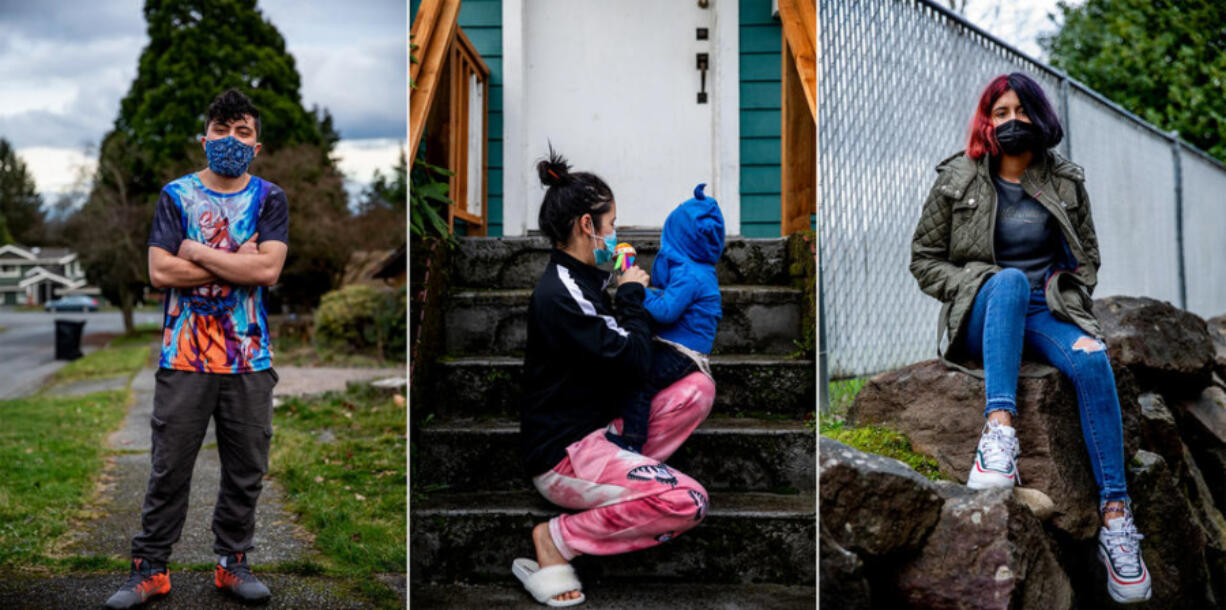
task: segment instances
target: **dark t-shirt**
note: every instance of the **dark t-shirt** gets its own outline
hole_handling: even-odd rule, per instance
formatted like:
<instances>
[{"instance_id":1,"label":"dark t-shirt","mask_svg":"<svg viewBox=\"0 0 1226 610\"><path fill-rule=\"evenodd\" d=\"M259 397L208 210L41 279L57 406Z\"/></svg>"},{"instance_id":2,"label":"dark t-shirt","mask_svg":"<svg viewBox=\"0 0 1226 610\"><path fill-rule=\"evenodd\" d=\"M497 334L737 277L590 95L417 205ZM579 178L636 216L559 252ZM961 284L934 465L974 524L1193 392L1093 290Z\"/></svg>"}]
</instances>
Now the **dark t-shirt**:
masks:
<instances>
[{"instance_id":1,"label":"dark t-shirt","mask_svg":"<svg viewBox=\"0 0 1226 610\"><path fill-rule=\"evenodd\" d=\"M1040 287L1048 271L1055 262L1060 249L1060 234L1056 219L1041 203L1026 193L1021 185L1003 180L995 175L994 180L997 197L997 214L994 240L997 263L1003 267L1017 268L1027 275L1032 289Z\"/></svg>"},{"instance_id":2,"label":"dark t-shirt","mask_svg":"<svg viewBox=\"0 0 1226 610\"><path fill-rule=\"evenodd\" d=\"M270 368L272 355L266 316L265 289L259 286L245 286L219 281L189 288L171 288L166 292L160 367L187 371L228 374L254 372ZM257 242L278 241L288 244L288 203L284 192L275 184L252 176L246 188L236 193L219 193L206 188L194 173L167 184L161 192L147 244L177 254L183 240L190 239L215 248L232 252L257 232Z\"/></svg>"}]
</instances>

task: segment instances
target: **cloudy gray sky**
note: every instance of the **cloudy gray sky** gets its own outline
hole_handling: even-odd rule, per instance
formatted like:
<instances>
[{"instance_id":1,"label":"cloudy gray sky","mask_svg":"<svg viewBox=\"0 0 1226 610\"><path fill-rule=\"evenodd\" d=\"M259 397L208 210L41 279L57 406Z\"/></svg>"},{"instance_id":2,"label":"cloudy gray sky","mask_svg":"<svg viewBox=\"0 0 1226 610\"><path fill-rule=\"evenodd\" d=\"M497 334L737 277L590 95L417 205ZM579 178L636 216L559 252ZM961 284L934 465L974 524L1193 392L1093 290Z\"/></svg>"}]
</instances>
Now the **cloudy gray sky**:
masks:
<instances>
[{"instance_id":1,"label":"cloudy gray sky","mask_svg":"<svg viewBox=\"0 0 1226 610\"><path fill-rule=\"evenodd\" d=\"M30 167L40 190L50 203L54 195L71 189L80 170L93 168L87 150L97 144L116 118L119 103L134 78L139 54L147 42L141 0L101 0L93 3L67 0L0 0L0 136L9 139ZM302 100L308 108L313 104L330 109L342 138L336 150L352 194L367 184L375 168L388 172L406 133L406 3L402 0L260 0L262 12L281 32L302 76Z\"/></svg>"},{"instance_id":2,"label":"cloudy gray sky","mask_svg":"<svg viewBox=\"0 0 1226 610\"><path fill-rule=\"evenodd\" d=\"M1047 57L1038 44L1039 35L1054 33L1058 28L1047 15L1052 14L1059 15L1057 0L967 0L964 15L968 20L1034 58L1045 62ZM1066 0L1067 4L1075 6L1082 4L1084 0ZM949 6L948 2L941 2L945 6Z\"/></svg>"}]
</instances>

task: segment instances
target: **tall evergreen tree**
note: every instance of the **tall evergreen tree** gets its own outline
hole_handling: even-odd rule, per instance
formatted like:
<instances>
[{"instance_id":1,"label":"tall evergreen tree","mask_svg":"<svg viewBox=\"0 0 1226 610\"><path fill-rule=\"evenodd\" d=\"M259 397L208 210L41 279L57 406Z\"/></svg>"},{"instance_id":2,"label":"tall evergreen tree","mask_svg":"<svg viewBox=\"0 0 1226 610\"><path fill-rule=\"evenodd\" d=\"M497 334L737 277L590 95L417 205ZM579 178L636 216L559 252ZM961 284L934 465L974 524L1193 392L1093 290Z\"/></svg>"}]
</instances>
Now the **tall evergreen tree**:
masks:
<instances>
[{"instance_id":1,"label":"tall evergreen tree","mask_svg":"<svg viewBox=\"0 0 1226 610\"><path fill-rule=\"evenodd\" d=\"M0 246L13 243L13 240L7 226L7 222L3 214L0 214Z\"/></svg>"},{"instance_id":2,"label":"tall evergreen tree","mask_svg":"<svg viewBox=\"0 0 1226 610\"><path fill-rule=\"evenodd\" d=\"M14 242L29 246L41 245L45 218L42 208L42 199L36 190L36 185L25 164L7 140L0 137L0 245Z\"/></svg>"},{"instance_id":3,"label":"tall evergreen tree","mask_svg":"<svg viewBox=\"0 0 1226 610\"><path fill-rule=\"evenodd\" d=\"M113 126L100 145L98 170L87 202L68 224L67 234L78 245L88 278L124 311L125 327L131 329L131 309L147 284L145 243L158 194L163 184L206 165L198 140L204 129L204 111L217 94L233 86L247 94L261 113L260 139L264 148L250 170L297 194L290 201L291 245L282 280L303 289L290 292L309 302L331 286L330 278L340 277L351 239L325 239L302 229L312 221L342 225L347 212L341 180L328 155L338 136L332 127L330 113L304 109L300 95L300 75L280 33L259 11L256 0L146 0L144 11L149 42L140 55L137 72ZM264 172L289 165L274 160L283 153L295 159L293 171ZM316 188L293 188L295 179ZM313 284L295 276L311 276Z\"/></svg>"},{"instance_id":4,"label":"tall evergreen tree","mask_svg":"<svg viewBox=\"0 0 1226 610\"><path fill-rule=\"evenodd\" d=\"M1058 33L1040 40L1055 65L1096 90L1102 91L1124 108L1166 130L1178 130L1183 138L1226 162L1226 26L1226 3L1219 0L1189 0L1178 2L1143 0L1088 0L1080 5L1059 2L1064 24Z\"/></svg>"}]
</instances>

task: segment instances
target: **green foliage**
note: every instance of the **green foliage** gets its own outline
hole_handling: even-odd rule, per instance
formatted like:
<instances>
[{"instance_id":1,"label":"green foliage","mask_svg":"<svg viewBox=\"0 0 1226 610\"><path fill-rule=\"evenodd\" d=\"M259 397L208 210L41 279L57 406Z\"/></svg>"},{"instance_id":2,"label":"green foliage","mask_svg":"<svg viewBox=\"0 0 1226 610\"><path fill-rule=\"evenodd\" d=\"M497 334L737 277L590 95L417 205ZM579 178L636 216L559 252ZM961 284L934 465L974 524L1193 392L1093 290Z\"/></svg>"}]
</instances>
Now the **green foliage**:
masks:
<instances>
[{"instance_id":1,"label":"green foliage","mask_svg":"<svg viewBox=\"0 0 1226 610\"><path fill-rule=\"evenodd\" d=\"M3 423L0 427L0 568L12 568L42 561L54 540L65 533L74 519L80 516L94 488L94 477L103 464L106 436L122 422L130 394L125 390L91 394L83 397L56 397L38 396L0 402Z\"/></svg>"},{"instance_id":2,"label":"green foliage","mask_svg":"<svg viewBox=\"0 0 1226 610\"><path fill-rule=\"evenodd\" d=\"M806 306L802 311L801 327L803 331L800 338L792 341L798 350L793 356L812 360L816 353L817 334L816 325L817 304L816 299L816 258L817 236L813 230L804 230L789 235L787 244L788 256L788 269L793 285L803 291Z\"/></svg>"},{"instance_id":3,"label":"green foliage","mask_svg":"<svg viewBox=\"0 0 1226 610\"><path fill-rule=\"evenodd\" d=\"M276 439L273 444L271 462L272 473L286 490L291 509L302 517L298 522L313 533L316 547L326 556L330 568L337 573L370 575L377 572L403 572L406 555L406 449L405 406L398 406L389 395L358 386L342 393L329 393L322 396L289 398L275 412Z\"/></svg>"},{"instance_id":4,"label":"green foliage","mask_svg":"<svg viewBox=\"0 0 1226 610\"><path fill-rule=\"evenodd\" d=\"M45 220L41 197L36 190L36 185L26 165L6 139L0 137L0 245L17 242L23 245L42 245Z\"/></svg>"},{"instance_id":5,"label":"green foliage","mask_svg":"<svg viewBox=\"0 0 1226 610\"><path fill-rule=\"evenodd\" d=\"M1057 5L1065 23L1060 31L1039 41L1055 65L1094 89L1106 93L1117 104L1165 130L1177 130L1183 138L1221 160L1226 161L1226 55L1226 3L1216 0L1190 0L1175 3L1146 0L1088 0L1075 6L1063 1Z\"/></svg>"},{"instance_id":6,"label":"green foliage","mask_svg":"<svg viewBox=\"0 0 1226 610\"><path fill-rule=\"evenodd\" d=\"M877 454L900 460L930 480L939 480L945 478L940 472L935 460L924 455L914 452L910 443L904 435L887 428L875 426L855 427L849 426L843 421L832 421L822 420L820 427L820 434L866 452Z\"/></svg>"},{"instance_id":7,"label":"green foliage","mask_svg":"<svg viewBox=\"0 0 1226 610\"><path fill-rule=\"evenodd\" d=\"M844 415L868 380L868 377L855 378L833 381L828 384L828 393L830 401L829 412L835 414Z\"/></svg>"},{"instance_id":8,"label":"green foliage","mask_svg":"<svg viewBox=\"0 0 1226 610\"><path fill-rule=\"evenodd\" d=\"M455 174L448 169L429 164L426 160L424 139L418 150L411 174L412 183L410 209L410 230L412 234L421 237L442 237L450 241L454 239L448 226L445 216L447 207L454 204L448 196L449 186L448 178Z\"/></svg>"},{"instance_id":9,"label":"green foliage","mask_svg":"<svg viewBox=\"0 0 1226 610\"><path fill-rule=\"evenodd\" d=\"M383 207L398 211L403 214L408 197L407 174L407 161L404 149L401 148L397 163L393 168L390 176L385 176L380 170L376 169L372 183L365 191L363 195L363 208Z\"/></svg>"},{"instance_id":10,"label":"green foliage","mask_svg":"<svg viewBox=\"0 0 1226 610\"><path fill-rule=\"evenodd\" d=\"M366 285L352 285L324 294L315 315L314 339L320 348L351 353L372 350L387 359L404 360L407 333L405 325L406 297L403 290L379 290Z\"/></svg>"},{"instance_id":11,"label":"green foliage","mask_svg":"<svg viewBox=\"0 0 1226 610\"><path fill-rule=\"evenodd\" d=\"M374 324L370 327L367 339L375 344L382 357L394 361L405 361L407 357L407 293L404 289L382 293L374 312Z\"/></svg>"},{"instance_id":12,"label":"green foliage","mask_svg":"<svg viewBox=\"0 0 1226 610\"><path fill-rule=\"evenodd\" d=\"M357 213L351 224L356 234L361 236L361 242L364 249L393 249L401 247L405 244L406 209L408 197L408 170L405 152L401 147L397 163L388 175L376 169L372 184L363 192Z\"/></svg>"},{"instance_id":13,"label":"green foliage","mask_svg":"<svg viewBox=\"0 0 1226 610\"><path fill-rule=\"evenodd\" d=\"M410 59L413 64L420 63L416 56L415 52L420 46L410 41ZM416 83L410 78L410 87L415 90L417 87ZM412 37L411 33L410 40Z\"/></svg>"}]
</instances>

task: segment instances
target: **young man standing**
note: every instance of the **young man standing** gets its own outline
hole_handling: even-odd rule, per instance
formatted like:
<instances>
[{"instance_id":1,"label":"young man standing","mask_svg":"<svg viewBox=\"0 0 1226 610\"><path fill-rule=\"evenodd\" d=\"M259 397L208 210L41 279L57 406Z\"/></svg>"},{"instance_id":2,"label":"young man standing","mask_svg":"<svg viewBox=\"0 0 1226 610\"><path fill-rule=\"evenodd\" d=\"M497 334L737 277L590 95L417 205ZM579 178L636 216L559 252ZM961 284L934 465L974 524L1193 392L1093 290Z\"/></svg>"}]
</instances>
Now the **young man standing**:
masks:
<instances>
[{"instance_id":1,"label":"young man standing","mask_svg":"<svg viewBox=\"0 0 1226 610\"><path fill-rule=\"evenodd\" d=\"M214 576L215 586L252 602L267 599L271 593L249 570L247 554L253 546L256 505L267 468L272 426L272 391L278 377L272 368L264 289L276 283L287 254L288 214L286 195L278 186L246 172L259 150L260 114L245 95L233 89L219 95L207 109L203 144L209 167L171 182L161 191L148 244L148 264L151 284L166 291L163 332L152 419L152 469L141 515L142 532L133 539L130 579L107 603L107 608L132 608L171 590L167 562L185 522L193 467L210 419L214 420L222 473L213 519L214 550L220 557Z\"/></svg>"}]
</instances>

